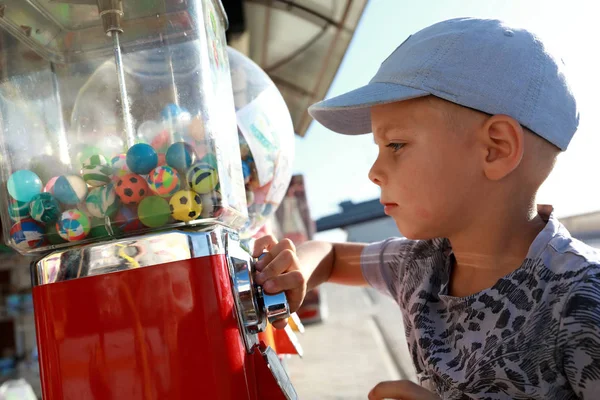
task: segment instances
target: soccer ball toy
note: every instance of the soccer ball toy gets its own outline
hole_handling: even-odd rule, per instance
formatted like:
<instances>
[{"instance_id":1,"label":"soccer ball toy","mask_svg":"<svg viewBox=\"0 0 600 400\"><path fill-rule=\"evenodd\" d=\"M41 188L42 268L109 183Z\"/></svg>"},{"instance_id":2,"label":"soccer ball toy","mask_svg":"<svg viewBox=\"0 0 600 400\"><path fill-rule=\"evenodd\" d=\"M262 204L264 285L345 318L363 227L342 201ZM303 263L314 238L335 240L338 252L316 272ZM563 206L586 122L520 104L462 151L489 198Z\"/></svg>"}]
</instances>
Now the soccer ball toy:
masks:
<instances>
[{"instance_id":1,"label":"soccer ball toy","mask_svg":"<svg viewBox=\"0 0 600 400\"><path fill-rule=\"evenodd\" d=\"M202 202L199 194L189 190L181 190L173 195L170 201L170 211L174 219L184 222L188 222L198 218L201 214L202 210Z\"/></svg>"},{"instance_id":2,"label":"soccer ball toy","mask_svg":"<svg viewBox=\"0 0 600 400\"><path fill-rule=\"evenodd\" d=\"M149 187L144 178L139 175L131 173L124 176L117 182L115 190L122 203L128 205L138 204L149 192Z\"/></svg>"}]
</instances>

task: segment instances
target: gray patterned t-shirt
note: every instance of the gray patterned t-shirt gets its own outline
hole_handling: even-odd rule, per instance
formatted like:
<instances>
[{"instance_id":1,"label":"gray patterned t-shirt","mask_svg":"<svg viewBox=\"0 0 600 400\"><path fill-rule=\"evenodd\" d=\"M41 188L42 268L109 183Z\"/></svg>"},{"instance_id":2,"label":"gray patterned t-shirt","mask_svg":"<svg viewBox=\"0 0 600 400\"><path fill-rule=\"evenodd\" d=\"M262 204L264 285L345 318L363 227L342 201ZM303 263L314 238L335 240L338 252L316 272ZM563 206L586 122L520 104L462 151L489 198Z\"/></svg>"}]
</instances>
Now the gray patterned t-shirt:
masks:
<instances>
[{"instance_id":1,"label":"gray patterned t-shirt","mask_svg":"<svg viewBox=\"0 0 600 400\"><path fill-rule=\"evenodd\" d=\"M361 264L364 276L373 287L395 299L401 308L409 348L421 385L437 393L443 399L600 399L600 252L571 237L568 231L551 215L546 215L547 225L534 241L523 264L516 270L498 281L493 287L464 298L448 296L449 273L454 257L448 240L413 241L404 239L391 239L370 245L363 251Z\"/></svg>"}]
</instances>

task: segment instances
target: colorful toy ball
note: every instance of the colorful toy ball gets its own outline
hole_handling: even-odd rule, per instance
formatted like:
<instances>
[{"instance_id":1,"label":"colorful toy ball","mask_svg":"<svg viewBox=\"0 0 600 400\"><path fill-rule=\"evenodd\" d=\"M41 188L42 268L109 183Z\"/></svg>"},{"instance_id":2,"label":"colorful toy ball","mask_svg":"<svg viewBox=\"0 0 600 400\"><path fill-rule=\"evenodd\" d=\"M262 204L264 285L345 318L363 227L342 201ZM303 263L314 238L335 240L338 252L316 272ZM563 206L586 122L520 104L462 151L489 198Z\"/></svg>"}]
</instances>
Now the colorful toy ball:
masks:
<instances>
[{"instance_id":1,"label":"colorful toy ball","mask_svg":"<svg viewBox=\"0 0 600 400\"><path fill-rule=\"evenodd\" d=\"M150 144L157 152L162 153L166 152L169 146L171 140L171 136L168 130L162 130L151 140Z\"/></svg>"},{"instance_id":2,"label":"colorful toy ball","mask_svg":"<svg viewBox=\"0 0 600 400\"><path fill-rule=\"evenodd\" d=\"M85 203L88 213L97 218L112 217L119 209L120 202L114 189L113 183L105 186L94 188L90 191L86 199Z\"/></svg>"},{"instance_id":3,"label":"colorful toy ball","mask_svg":"<svg viewBox=\"0 0 600 400\"><path fill-rule=\"evenodd\" d=\"M91 225L87 216L79 210L75 209L64 211L57 224L57 230L59 234L63 239L71 242L85 239L90 231Z\"/></svg>"},{"instance_id":4,"label":"colorful toy ball","mask_svg":"<svg viewBox=\"0 0 600 400\"><path fill-rule=\"evenodd\" d=\"M159 166L150 172L148 176L148 182L150 190L157 195L163 197L170 197L180 189L180 179L176 170L168 166Z\"/></svg>"},{"instance_id":5,"label":"colorful toy ball","mask_svg":"<svg viewBox=\"0 0 600 400\"><path fill-rule=\"evenodd\" d=\"M58 177L53 187L54 196L62 203L68 205L76 205L85 199L88 192L87 185L83 179L76 175L65 175Z\"/></svg>"},{"instance_id":6,"label":"colorful toy ball","mask_svg":"<svg viewBox=\"0 0 600 400\"><path fill-rule=\"evenodd\" d=\"M111 177L113 172L113 168L105 157L101 155L93 155L83 163L83 166L81 171L83 178L88 185L95 187L106 185L111 181Z\"/></svg>"},{"instance_id":7,"label":"colorful toy ball","mask_svg":"<svg viewBox=\"0 0 600 400\"><path fill-rule=\"evenodd\" d=\"M131 173L126 161L126 154L121 154L114 157L111 162L113 169L113 180L117 181L124 176Z\"/></svg>"},{"instance_id":8,"label":"colorful toy ball","mask_svg":"<svg viewBox=\"0 0 600 400\"><path fill-rule=\"evenodd\" d=\"M132 205L137 204L148 194L150 190L146 181L142 176L132 173L124 176L117 182L115 190L122 203L126 205Z\"/></svg>"},{"instance_id":9,"label":"colorful toy ball","mask_svg":"<svg viewBox=\"0 0 600 400\"><path fill-rule=\"evenodd\" d=\"M138 218L137 211L136 207L132 206L122 206L114 218L114 225L113 230L115 230L115 226L118 232L130 232L138 230L145 228L144 227Z\"/></svg>"},{"instance_id":10,"label":"colorful toy ball","mask_svg":"<svg viewBox=\"0 0 600 400\"><path fill-rule=\"evenodd\" d=\"M26 218L14 224L11 228L9 234L16 247L22 250L27 250L37 248L46 244L45 235L45 231L43 225L30 218Z\"/></svg>"},{"instance_id":11,"label":"colorful toy ball","mask_svg":"<svg viewBox=\"0 0 600 400\"><path fill-rule=\"evenodd\" d=\"M158 156L156 150L151 145L143 143L139 143L134 145L128 150L126 158L127 165L131 172L142 175L147 174L158 165Z\"/></svg>"},{"instance_id":12,"label":"colorful toy ball","mask_svg":"<svg viewBox=\"0 0 600 400\"><path fill-rule=\"evenodd\" d=\"M173 195L169 203L170 205L170 212L174 219L184 222L188 222L200 217L202 210L202 203L200 195L190 190L181 190Z\"/></svg>"},{"instance_id":13,"label":"colorful toy ball","mask_svg":"<svg viewBox=\"0 0 600 400\"><path fill-rule=\"evenodd\" d=\"M204 194L212 192L217 187L219 180L217 170L207 163L197 163L191 167L187 174L187 181L191 189L200 194Z\"/></svg>"},{"instance_id":14,"label":"colorful toy ball","mask_svg":"<svg viewBox=\"0 0 600 400\"><path fill-rule=\"evenodd\" d=\"M246 184L249 183L252 177L252 171L248 162L244 160L242 162L242 169L243 173L244 181Z\"/></svg>"},{"instance_id":15,"label":"colorful toy ball","mask_svg":"<svg viewBox=\"0 0 600 400\"><path fill-rule=\"evenodd\" d=\"M150 196L143 199L140 203L137 211L140 222L146 226L152 228L157 228L163 226L169 221L170 215L170 209L169 204L166 199L158 196Z\"/></svg>"},{"instance_id":16,"label":"colorful toy ball","mask_svg":"<svg viewBox=\"0 0 600 400\"><path fill-rule=\"evenodd\" d=\"M172 167L181 172L185 172L197 159L197 155L193 147L187 143L183 142L178 142L172 144L168 149L166 155L166 160L168 165Z\"/></svg>"},{"instance_id":17,"label":"colorful toy ball","mask_svg":"<svg viewBox=\"0 0 600 400\"><path fill-rule=\"evenodd\" d=\"M29 211L29 203L25 202L20 202L13 199L9 199L9 203L8 210L10 218L14 221L18 221L22 219L30 216Z\"/></svg>"},{"instance_id":18,"label":"colorful toy ball","mask_svg":"<svg viewBox=\"0 0 600 400\"><path fill-rule=\"evenodd\" d=\"M42 223L47 224L55 223L58 219L61 213L60 204L50 193L40 193L33 198L29 205L31 217L35 220Z\"/></svg>"},{"instance_id":19,"label":"colorful toy ball","mask_svg":"<svg viewBox=\"0 0 600 400\"><path fill-rule=\"evenodd\" d=\"M27 170L17 170L8 178L7 187L9 193L12 198L20 202L30 202L34 196L41 192L42 188L42 183L39 177L34 172Z\"/></svg>"},{"instance_id":20,"label":"colorful toy ball","mask_svg":"<svg viewBox=\"0 0 600 400\"><path fill-rule=\"evenodd\" d=\"M222 197L220 193L216 191L211 193L201 195L202 209L201 218L216 218L221 215L223 211L222 202Z\"/></svg>"},{"instance_id":21,"label":"colorful toy ball","mask_svg":"<svg viewBox=\"0 0 600 400\"><path fill-rule=\"evenodd\" d=\"M54 194L53 189L54 191L54 186L58 178L58 176L50 178L44 187L43 190L43 192Z\"/></svg>"},{"instance_id":22,"label":"colorful toy ball","mask_svg":"<svg viewBox=\"0 0 600 400\"><path fill-rule=\"evenodd\" d=\"M186 110L182 108L175 104L172 104L172 103L165 106L161 113L161 117L165 120L172 119L177 117L183 112L187 112Z\"/></svg>"}]
</instances>

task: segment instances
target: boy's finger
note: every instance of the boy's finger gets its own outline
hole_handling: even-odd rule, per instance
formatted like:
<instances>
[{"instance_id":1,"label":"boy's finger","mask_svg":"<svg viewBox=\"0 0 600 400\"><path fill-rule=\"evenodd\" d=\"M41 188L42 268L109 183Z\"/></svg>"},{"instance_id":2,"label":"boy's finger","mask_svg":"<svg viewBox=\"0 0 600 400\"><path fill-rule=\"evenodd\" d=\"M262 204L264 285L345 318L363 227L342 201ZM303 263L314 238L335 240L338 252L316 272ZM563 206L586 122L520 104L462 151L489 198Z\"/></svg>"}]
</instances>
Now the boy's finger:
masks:
<instances>
[{"instance_id":1,"label":"boy's finger","mask_svg":"<svg viewBox=\"0 0 600 400\"><path fill-rule=\"evenodd\" d=\"M292 267L293 269L297 269L296 262L296 255L290 250L284 250L267 263L268 259L272 256L272 252L257 263L257 270L261 270L255 277L255 281L257 284L261 284L274 277L280 275Z\"/></svg>"},{"instance_id":2,"label":"boy's finger","mask_svg":"<svg viewBox=\"0 0 600 400\"><path fill-rule=\"evenodd\" d=\"M306 282L304 277L300 271L291 271L275 277L265 282L263 288L267 294L273 294L282 292L286 292L287 301L290 308L290 313L297 311L301 304L306 292Z\"/></svg>"},{"instance_id":3,"label":"boy's finger","mask_svg":"<svg viewBox=\"0 0 600 400\"><path fill-rule=\"evenodd\" d=\"M279 242L270 248L269 251L275 256L276 256L280 253L286 250L289 250L295 254L296 250L294 243L290 240L286 238L287 239L283 239Z\"/></svg>"},{"instance_id":4,"label":"boy's finger","mask_svg":"<svg viewBox=\"0 0 600 400\"><path fill-rule=\"evenodd\" d=\"M258 257L266 251L268 251L278 243L274 236L268 235L255 240L252 252L252 257Z\"/></svg>"},{"instance_id":5,"label":"boy's finger","mask_svg":"<svg viewBox=\"0 0 600 400\"><path fill-rule=\"evenodd\" d=\"M272 261L274 257L271 253L266 252L264 253L263 253L259 256L255 266L256 271L259 272L263 271L268 264Z\"/></svg>"},{"instance_id":6,"label":"boy's finger","mask_svg":"<svg viewBox=\"0 0 600 400\"><path fill-rule=\"evenodd\" d=\"M284 319L277 321L272 324L276 329L285 329L285 328L287 325L287 319Z\"/></svg>"}]
</instances>

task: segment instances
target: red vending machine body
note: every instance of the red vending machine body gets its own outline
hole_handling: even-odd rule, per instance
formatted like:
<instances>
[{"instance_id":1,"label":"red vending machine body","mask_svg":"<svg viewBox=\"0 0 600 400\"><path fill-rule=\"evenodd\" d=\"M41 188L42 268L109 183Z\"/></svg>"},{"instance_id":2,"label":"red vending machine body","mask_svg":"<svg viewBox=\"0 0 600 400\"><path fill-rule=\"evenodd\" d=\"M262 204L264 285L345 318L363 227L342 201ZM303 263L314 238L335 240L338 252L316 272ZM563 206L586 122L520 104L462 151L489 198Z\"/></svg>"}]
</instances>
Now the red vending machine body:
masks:
<instances>
[{"instance_id":1,"label":"red vending machine body","mask_svg":"<svg viewBox=\"0 0 600 400\"><path fill-rule=\"evenodd\" d=\"M284 370L273 362L272 352L259 343L253 330L252 319L259 320L266 314L260 308L265 302L256 293L248 273L240 275L239 265L243 263L243 255L232 256L238 249L237 244L221 228L206 232L173 232L136 238L121 242L85 247L54 253L33 265L34 295L43 394L47 399L109 399L148 400L204 398L209 399L293 399L295 395Z\"/></svg>"}]
</instances>

